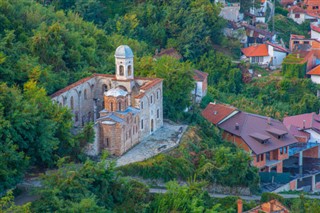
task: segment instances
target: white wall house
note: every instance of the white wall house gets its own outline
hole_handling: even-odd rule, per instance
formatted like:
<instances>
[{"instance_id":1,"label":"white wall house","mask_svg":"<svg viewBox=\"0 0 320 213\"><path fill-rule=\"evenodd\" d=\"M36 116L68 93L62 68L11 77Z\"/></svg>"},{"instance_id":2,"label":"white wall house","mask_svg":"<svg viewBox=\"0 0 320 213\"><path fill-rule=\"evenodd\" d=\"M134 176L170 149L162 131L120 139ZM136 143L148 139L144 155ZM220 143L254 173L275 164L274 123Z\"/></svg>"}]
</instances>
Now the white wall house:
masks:
<instances>
[{"instance_id":1,"label":"white wall house","mask_svg":"<svg viewBox=\"0 0 320 213\"><path fill-rule=\"evenodd\" d=\"M307 74L311 76L311 81L317 84L320 84L320 65L318 65L318 66L309 71Z\"/></svg>"},{"instance_id":2,"label":"white wall house","mask_svg":"<svg viewBox=\"0 0 320 213\"><path fill-rule=\"evenodd\" d=\"M311 34L311 38L314 39L320 39L320 21L317 22L311 23L310 22Z\"/></svg>"}]
</instances>

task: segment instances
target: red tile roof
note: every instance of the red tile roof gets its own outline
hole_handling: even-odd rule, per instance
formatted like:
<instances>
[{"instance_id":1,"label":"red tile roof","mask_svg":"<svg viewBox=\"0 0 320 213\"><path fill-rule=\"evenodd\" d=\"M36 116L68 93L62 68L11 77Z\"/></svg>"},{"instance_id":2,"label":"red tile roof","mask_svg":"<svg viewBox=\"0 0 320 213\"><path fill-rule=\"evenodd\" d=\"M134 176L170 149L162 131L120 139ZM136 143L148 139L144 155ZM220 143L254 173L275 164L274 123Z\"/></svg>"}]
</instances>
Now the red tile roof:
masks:
<instances>
[{"instance_id":1,"label":"red tile roof","mask_svg":"<svg viewBox=\"0 0 320 213\"><path fill-rule=\"evenodd\" d=\"M289 8L288 11L294 13L306 13L306 11L302 8L297 6L293 6Z\"/></svg>"},{"instance_id":2,"label":"red tile roof","mask_svg":"<svg viewBox=\"0 0 320 213\"><path fill-rule=\"evenodd\" d=\"M320 65L317 66L311 70L306 74L310 75L320 75Z\"/></svg>"},{"instance_id":3,"label":"red tile roof","mask_svg":"<svg viewBox=\"0 0 320 213\"><path fill-rule=\"evenodd\" d=\"M281 0L281 3L279 4L286 6L290 4L293 4L295 0Z\"/></svg>"},{"instance_id":4,"label":"red tile roof","mask_svg":"<svg viewBox=\"0 0 320 213\"><path fill-rule=\"evenodd\" d=\"M310 24L311 30L315 31L320 33L320 28L318 24L317 23L315 24L311 23L313 24Z\"/></svg>"},{"instance_id":5,"label":"red tile roof","mask_svg":"<svg viewBox=\"0 0 320 213\"><path fill-rule=\"evenodd\" d=\"M51 98L53 98L60 95L61 94L81 84L82 84L87 81L91 79L92 78L94 77L92 76L90 77L84 78L74 83L73 83L66 87L60 90L59 90L53 94L52 93Z\"/></svg>"},{"instance_id":6,"label":"red tile roof","mask_svg":"<svg viewBox=\"0 0 320 213\"><path fill-rule=\"evenodd\" d=\"M238 110L234 107L227 105L223 104L209 103L206 108L202 111L202 116L208 120L210 122L216 125L222 120L227 117L234 112Z\"/></svg>"},{"instance_id":7,"label":"red tile roof","mask_svg":"<svg viewBox=\"0 0 320 213\"><path fill-rule=\"evenodd\" d=\"M283 121L284 125L288 128L292 125L296 126L302 129L312 129L320 133L320 116L313 112L314 113L309 113L297 115L293 116L285 117Z\"/></svg>"},{"instance_id":8,"label":"red tile roof","mask_svg":"<svg viewBox=\"0 0 320 213\"><path fill-rule=\"evenodd\" d=\"M284 47L281 46L270 42L268 41L267 40L266 44L274 47L274 50L282 52L287 52L288 54L289 50Z\"/></svg>"},{"instance_id":9,"label":"red tile roof","mask_svg":"<svg viewBox=\"0 0 320 213\"><path fill-rule=\"evenodd\" d=\"M208 73L197 70L194 70L194 75L193 77L195 81L202 81L202 82L207 78L208 74Z\"/></svg>"},{"instance_id":10,"label":"red tile roof","mask_svg":"<svg viewBox=\"0 0 320 213\"><path fill-rule=\"evenodd\" d=\"M293 135L294 137L299 138L305 138L307 142L310 138L310 133L306 132L302 130L300 130L302 129L298 127L293 125L289 125L289 127L287 127L289 131L289 133Z\"/></svg>"},{"instance_id":11,"label":"red tile roof","mask_svg":"<svg viewBox=\"0 0 320 213\"><path fill-rule=\"evenodd\" d=\"M248 57L261 56L269 56L268 49L267 45L265 44L262 44L258 45L253 45L249 47L245 48L242 48L241 50L244 54L244 55Z\"/></svg>"},{"instance_id":12,"label":"red tile roof","mask_svg":"<svg viewBox=\"0 0 320 213\"><path fill-rule=\"evenodd\" d=\"M299 35L291 34L290 37L290 39L305 39L305 36L301 35Z\"/></svg>"},{"instance_id":13,"label":"red tile roof","mask_svg":"<svg viewBox=\"0 0 320 213\"><path fill-rule=\"evenodd\" d=\"M295 137L288 133L288 131L284 124L277 120L273 119L263 116L243 112L238 113L222 123L218 125L218 127L232 134L242 138L243 140L248 146L256 155L271 151L286 146L293 144L298 142ZM265 144L257 137L265 138L269 138ZM279 134L285 134L285 136L281 138L277 138ZM239 128L235 128L237 124Z\"/></svg>"}]
</instances>

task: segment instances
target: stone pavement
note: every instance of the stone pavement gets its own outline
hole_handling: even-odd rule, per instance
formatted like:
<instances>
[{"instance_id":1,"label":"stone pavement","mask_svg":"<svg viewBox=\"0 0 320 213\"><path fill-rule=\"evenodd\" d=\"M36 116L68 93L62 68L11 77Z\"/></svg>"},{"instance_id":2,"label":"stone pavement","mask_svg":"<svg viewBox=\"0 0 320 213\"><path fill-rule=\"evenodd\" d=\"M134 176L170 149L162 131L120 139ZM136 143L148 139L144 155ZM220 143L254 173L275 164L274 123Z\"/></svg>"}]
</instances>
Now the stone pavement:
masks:
<instances>
[{"instance_id":1,"label":"stone pavement","mask_svg":"<svg viewBox=\"0 0 320 213\"><path fill-rule=\"evenodd\" d=\"M160 153L168 150L178 145L183 134L186 130L188 126L186 125L169 124L168 122L164 122L163 128L162 127L146 138L126 153L122 156L117 159L117 166L122 166L128 164L145 160L154 156Z\"/></svg>"}]
</instances>

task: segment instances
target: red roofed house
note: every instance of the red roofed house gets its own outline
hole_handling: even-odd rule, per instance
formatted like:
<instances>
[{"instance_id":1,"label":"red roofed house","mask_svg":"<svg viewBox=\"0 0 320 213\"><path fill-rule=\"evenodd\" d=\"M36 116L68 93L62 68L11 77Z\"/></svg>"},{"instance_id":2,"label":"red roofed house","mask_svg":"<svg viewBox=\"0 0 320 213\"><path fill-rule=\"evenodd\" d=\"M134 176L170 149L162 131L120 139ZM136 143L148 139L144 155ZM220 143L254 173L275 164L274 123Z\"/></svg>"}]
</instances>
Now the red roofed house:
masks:
<instances>
[{"instance_id":1,"label":"red roofed house","mask_svg":"<svg viewBox=\"0 0 320 213\"><path fill-rule=\"evenodd\" d=\"M316 39L320 39L320 23L318 22L312 22L314 23L310 23L311 33L311 38Z\"/></svg>"},{"instance_id":2,"label":"red roofed house","mask_svg":"<svg viewBox=\"0 0 320 213\"><path fill-rule=\"evenodd\" d=\"M289 18L293 19L296 23L301 24L305 21L307 20L312 21L316 21L319 17L319 15L311 11L309 11L297 6L293 6L288 9L289 13L288 14Z\"/></svg>"},{"instance_id":3,"label":"red roofed house","mask_svg":"<svg viewBox=\"0 0 320 213\"><path fill-rule=\"evenodd\" d=\"M207 81L208 73L203 72L198 70L194 70L194 75L193 77L196 82L195 87L195 88L192 92L193 95L195 95L195 101L198 103L200 103L202 99L207 93Z\"/></svg>"},{"instance_id":4,"label":"red roofed house","mask_svg":"<svg viewBox=\"0 0 320 213\"><path fill-rule=\"evenodd\" d=\"M237 200L237 207L238 213L290 213L290 210L277 200L275 199L269 201L261 204L250 210L243 212L243 203L241 199Z\"/></svg>"},{"instance_id":5,"label":"red roofed house","mask_svg":"<svg viewBox=\"0 0 320 213\"><path fill-rule=\"evenodd\" d=\"M314 13L319 14L320 12L320 1L318 0L304 0L302 4L302 7L306 8L307 11L311 13Z\"/></svg>"},{"instance_id":6,"label":"red roofed house","mask_svg":"<svg viewBox=\"0 0 320 213\"><path fill-rule=\"evenodd\" d=\"M249 113L243 112L233 107L227 105L221 104L210 103L202 113L205 118L217 126L223 131L222 136L225 140L232 142L251 154L253 158L253 165L259 168L260 171L268 172L273 171L280 173L283 171L283 160L289 158L289 145L299 142L290 134L289 135L287 128L279 121L271 118Z\"/></svg>"},{"instance_id":7,"label":"red roofed house","mask_svg":"<svg viewBox=\"0 0 320 213\"><path fill-rule=\"evenodd\" d=\"M245 57L245 58L249 59L250 64L251 63L256 63L260 65L263 65L268 66L268 65L277 67L281 66L283 60L287 55L290 52L285 48L280 46L272 43L270 42L266 42L265 44L253 45L246 48L242 48L241 50Z\"/></svg>"},{"instance_id":8,"label":"red roofed house","mask_svg":"<svg viewBox=\"0 0 320 213\"><path fill-rule=\"evenodd\" d=\"M144 138L163 126L162 79L156 78L142 78L134 76L134 56L130 47L126 45L120 45L115 52L115 57L116 71L115 75L101 74L95 74L72 84L65 88L54 93L51 97L53 101L62 106L69 107L74 116L74 128L82 128L85 123L92 121L95 123L94 127L96 135L94 143L90 144L85 148L88 155L97 155L103 150L108 150L110 154L120 156L138 143Z\"/></svg>"},{"instance_id":9,"label":"red roofed house","mask_svg":"<svg viewBox=\"0 0 320 213\"><path fill-rule=\"evenodd\" d=\"M307 74L311 76L311 81L317 84L320 84L320 65L317 66L308 72Z\"/></svg>"}]
</instances>

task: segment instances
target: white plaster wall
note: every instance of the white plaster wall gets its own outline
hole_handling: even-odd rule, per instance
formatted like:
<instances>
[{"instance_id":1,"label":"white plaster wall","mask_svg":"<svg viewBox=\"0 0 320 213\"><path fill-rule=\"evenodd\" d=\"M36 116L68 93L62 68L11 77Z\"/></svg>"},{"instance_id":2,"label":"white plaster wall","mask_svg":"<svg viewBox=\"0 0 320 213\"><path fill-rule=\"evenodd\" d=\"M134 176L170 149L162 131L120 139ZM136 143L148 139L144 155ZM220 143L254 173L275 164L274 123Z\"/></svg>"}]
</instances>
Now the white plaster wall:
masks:
<instances>
[{"instance_id":1,"label":"white plaster wall","mask_svg":"<svg viewBox=\"0 0 320 213\"><path fill-rule=\"evenodd\" d=\"M318 75L311 75L311 80L313 83L320 84L320 76Z\"/></svg>"},{"instance_id":2,"label":"white plaster wall","mask_svg":"<svg viewBox=\"0 0 320 213\"><path fill-rule=\"evenodd\" d=\"M307 129L309 130L304 130L309 133L310 133L310 141L312 142L316 142L316 140L319 144L320 142L320 134L311 129Z\"/></svg>"},{"instance_id":3,"label":"white plaster wall","mask_svg":"<svg viewBox=\"0 0 320 213\"><path fill-rule=\"evenodd\" d=\"M300 18L295 18L295 14L294 13L290 13L289 17L292 19L294 19L292 20L299 24L302 24L305 20L305 14L300 14Z\"/></svg>"},{"instance_id":4,"label":"white plaster wall","mask_svg":"<svg viewBox=\"0 0 320 213\"><path fill-rule=\"evenodd\" d=\"M281 65L283 61L287 54L283 52L275 51L274 52L273 56L274 58L274 65L279 66Z\"/></svg>"},{"instance_id":5,"label":"white plaster wall","mask_svg":"<svg viewBox=\"0 0 320 213\"><path fill-rule=\"evenodd\" d=\"M311 30L311 38L316 39L320 39L320 33L317 32L313 30Z\"/></svg>"}]
</instances>

